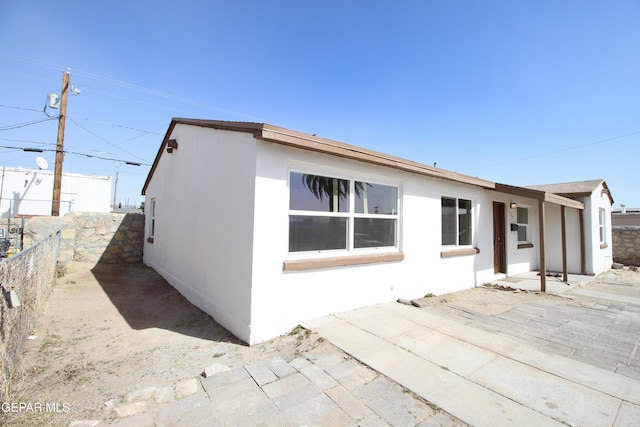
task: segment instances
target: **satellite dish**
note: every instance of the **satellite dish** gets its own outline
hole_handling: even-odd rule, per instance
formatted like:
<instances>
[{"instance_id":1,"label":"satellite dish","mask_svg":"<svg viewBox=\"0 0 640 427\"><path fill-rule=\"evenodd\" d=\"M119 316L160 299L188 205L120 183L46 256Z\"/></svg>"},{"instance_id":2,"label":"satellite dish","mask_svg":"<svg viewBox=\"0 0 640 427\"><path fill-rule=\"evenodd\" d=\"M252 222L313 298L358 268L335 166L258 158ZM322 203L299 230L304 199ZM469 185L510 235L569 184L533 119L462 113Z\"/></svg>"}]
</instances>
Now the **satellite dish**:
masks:
<instances>
[{"instance_id":1,"label":"satellite dish","mask_svg":"<svg viewBox=\"0 0 640 427\"><path fill-rule=\"evenodd\" d=\"M40 170L44 170L48 169L48 162L42 157L37 157L36 160L36 162Z\"/></svg>"}]
</instances>

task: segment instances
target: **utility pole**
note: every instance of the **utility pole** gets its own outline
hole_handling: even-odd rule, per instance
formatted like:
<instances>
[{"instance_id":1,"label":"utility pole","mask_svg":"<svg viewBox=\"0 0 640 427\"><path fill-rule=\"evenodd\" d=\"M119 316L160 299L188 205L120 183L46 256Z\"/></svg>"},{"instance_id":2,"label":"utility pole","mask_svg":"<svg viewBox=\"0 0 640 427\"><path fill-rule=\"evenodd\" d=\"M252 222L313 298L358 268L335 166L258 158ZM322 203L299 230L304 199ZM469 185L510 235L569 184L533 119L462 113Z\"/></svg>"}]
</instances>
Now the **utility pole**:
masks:
<instances>
[{"instance_id":1,"label":"utility pole","mask_svg":"<svg viewBox=\"0 0 640 427\"><path fill-rule=\"evenodd\" d=\"M60 214L61 188L62 178L62 166L64 158L64 141L67 103L67 99L70 82L70 70L63 73L61 99L59 119L56 151L52 205L51 216L59 216Z\"/></svg>"}]
</instances>

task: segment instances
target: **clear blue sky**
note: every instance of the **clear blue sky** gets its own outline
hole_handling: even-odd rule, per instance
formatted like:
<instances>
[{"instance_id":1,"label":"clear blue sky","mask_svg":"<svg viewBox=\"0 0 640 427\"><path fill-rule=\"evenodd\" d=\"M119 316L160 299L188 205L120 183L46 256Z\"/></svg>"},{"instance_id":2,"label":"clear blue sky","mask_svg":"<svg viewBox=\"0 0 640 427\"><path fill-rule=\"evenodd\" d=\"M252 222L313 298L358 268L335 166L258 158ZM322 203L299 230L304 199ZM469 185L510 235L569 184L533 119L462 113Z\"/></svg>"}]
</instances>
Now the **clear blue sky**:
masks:
<instances>
[{"instance_id":1,"label":"clear blue sky","mask_svg":"<svg viewBox=\"0 0 640 427\"><path fill-rule=\"evenodd\" d=\"M56 120L10 129L15 125L41 120L46 93L60 91L62 71L70 66L72 84L83 92L69 98L65 149L111 159L151 164L172 117L185 117L264 122L356 145L502 183L524 185L605 178L617 203L640 208L638 171L640 163L640 4L637 0L593 1L576 0L494 1L301 1L81 1L1 0L0 9L0 146L55 148ZM149 168L70 154L65 157L64 171L113 175L119 170L118 202L141 202L141 190ZM0 148L0 165L35 167L35 154ZM53 165L54 153L41 154Z\"/></svg>"}]
</instances>

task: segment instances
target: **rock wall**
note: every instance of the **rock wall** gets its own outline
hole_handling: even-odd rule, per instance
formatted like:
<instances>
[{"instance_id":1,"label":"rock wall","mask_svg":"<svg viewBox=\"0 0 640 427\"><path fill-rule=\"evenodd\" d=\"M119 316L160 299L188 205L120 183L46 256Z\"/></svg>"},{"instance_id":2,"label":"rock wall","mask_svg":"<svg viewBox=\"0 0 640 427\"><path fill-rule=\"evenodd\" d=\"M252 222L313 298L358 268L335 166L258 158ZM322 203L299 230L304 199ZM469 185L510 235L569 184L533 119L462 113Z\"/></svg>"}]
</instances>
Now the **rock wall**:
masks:
<instances>
[{"instance_id":1,"label":"rock wall","mask_svg":"<svg viewBox=\"0 0 640 427\"><path fill-rule=\"evenodd\" d=\"M626 265L640 266L640 226L616 226L612 228L613 236L613 258L614 262Z\"/></svg>"},{"instance_id":2,"label":"rock wall","mask_svg":"<svg viewBox=\"0 0 640 427\"><path fill-rule=\"evenodd\" d=\"M24 229L24 247L26 248L45 238L57 230L61 230L60 247L60 263L64 264L70 261L114 263L133 263L142 261L144 230L144 215L140 214L106 213L87 213L71 212L62 217L35 217L26 219Z\"/></svg>"}]
</instances>

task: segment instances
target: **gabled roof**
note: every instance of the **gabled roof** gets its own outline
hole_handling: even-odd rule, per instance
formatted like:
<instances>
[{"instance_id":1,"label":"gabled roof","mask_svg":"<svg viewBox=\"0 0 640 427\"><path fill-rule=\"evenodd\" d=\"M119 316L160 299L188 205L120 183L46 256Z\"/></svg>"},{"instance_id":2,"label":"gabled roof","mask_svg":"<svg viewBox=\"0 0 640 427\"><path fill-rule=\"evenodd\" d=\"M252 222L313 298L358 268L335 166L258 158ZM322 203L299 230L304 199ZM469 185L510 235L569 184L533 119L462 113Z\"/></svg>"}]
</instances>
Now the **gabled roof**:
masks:
<instances>
[{"instance_id":1,"label":"gabled roof","mask_svg":"<svg viewBox=\"0 0 640 427\"><path fill-rule=\"evenodd\" d=\"M153 163L142 190L142 195L144 195L176 125L187 125L253 134L256 139L306 150L318 152L392 168L435 178L443 179L476 186L509 194L522 194L536 199L579 209L583 209L583 204L575 200L541 190L510 186L438 168L401 158L332 140L294 131L264 123L240 122L179 118L173 118Z\"/></svg>"},{"instance_id":2,"label":"gabled roof","mask_svg":"<svg viewBox=\"0 0 640 427\"><path fill-rule=\"evenodd\" d=\"M612 205L614 202L612 196L604 179L597 179L595 180L591 180L571 182L528 186L525 188L554 193L566 197L572 198L579 197L590 197L597 188L602 184L603 190L609 198Z\"/></svg>"}]
</instances>

